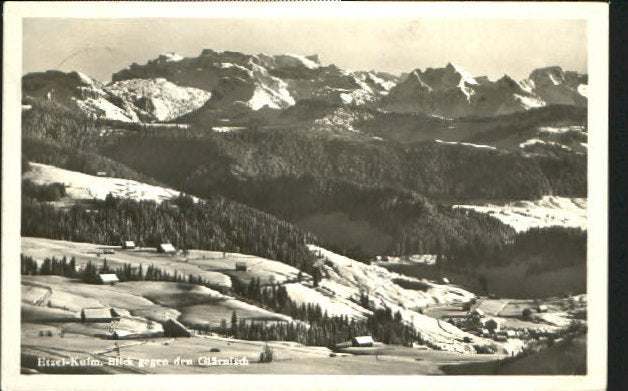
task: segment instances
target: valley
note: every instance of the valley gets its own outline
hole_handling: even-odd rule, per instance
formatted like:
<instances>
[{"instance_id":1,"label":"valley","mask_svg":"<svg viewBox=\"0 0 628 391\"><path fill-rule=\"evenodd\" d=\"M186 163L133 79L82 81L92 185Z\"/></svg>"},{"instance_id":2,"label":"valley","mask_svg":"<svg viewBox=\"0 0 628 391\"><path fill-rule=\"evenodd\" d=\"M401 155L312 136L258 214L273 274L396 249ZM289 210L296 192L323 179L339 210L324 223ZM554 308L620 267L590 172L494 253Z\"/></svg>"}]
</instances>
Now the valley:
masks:
<instances>
[{"instance_id":1,"label":"valley","mask_svg":"<svg viewBox=\"0 0 628 391\"><path fill-rule=\"evenodd\" d=\"M587 333L587 75L552 66L534 70L525 79L474 77L452 62L440 68L415 69L403 74L350 70L322 62L318 55L252 54L206 49L194 58L165 53L143 64L134 63L114 73L110 82L98 81L80 72L37 72L24 75L22 82L21 358L22 373L219 373L445 375L449 374L548 373L533 362L569 358L554 370L560 374L582 373ZM79 357L106 365L46 365L41 363L70 360Z\"/></svg>"}]
</instances>

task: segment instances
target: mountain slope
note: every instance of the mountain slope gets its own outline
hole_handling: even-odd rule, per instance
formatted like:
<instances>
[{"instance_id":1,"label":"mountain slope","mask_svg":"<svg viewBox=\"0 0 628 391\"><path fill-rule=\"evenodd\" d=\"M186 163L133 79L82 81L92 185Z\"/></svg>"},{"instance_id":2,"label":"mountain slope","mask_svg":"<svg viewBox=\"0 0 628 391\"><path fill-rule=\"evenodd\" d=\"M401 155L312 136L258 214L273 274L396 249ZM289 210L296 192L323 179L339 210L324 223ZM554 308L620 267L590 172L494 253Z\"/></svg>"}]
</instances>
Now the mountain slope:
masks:
<instances>
[{"instance_id":1,"label":"mountain slope","mask_svg":"<svg viewBox=\"0 0 628 391\"><path fill-rule=\"evenodd\" d=\"M180 87L163 79L137 79L105 85L78 72L65 73L56 71L49 71L40 73L31 73L23 76L23 92L25 101L31 98L50 100L70 109L78 109L92 118L129 122L141 122L166 121L180 116L196 109L204 104L212 96L209 92L193 88Z\"/></svg>"}]
</instances>

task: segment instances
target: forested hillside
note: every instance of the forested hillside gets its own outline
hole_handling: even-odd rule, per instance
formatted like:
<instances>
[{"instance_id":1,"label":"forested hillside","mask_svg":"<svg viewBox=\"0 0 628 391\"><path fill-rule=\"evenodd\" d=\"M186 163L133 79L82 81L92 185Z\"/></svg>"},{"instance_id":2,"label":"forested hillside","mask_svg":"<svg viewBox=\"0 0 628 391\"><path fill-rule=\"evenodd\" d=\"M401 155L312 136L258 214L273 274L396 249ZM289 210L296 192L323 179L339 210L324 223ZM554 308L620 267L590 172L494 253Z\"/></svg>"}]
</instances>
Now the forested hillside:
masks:
<instances>
[{"instance_id":1,"label":"forested hillside","mask_svg":"<svg viewBox=\"0 0 628 391\"><path fill-rule=\"evenodd\" d=\"M203 249L251 254L277 260L309 272L314 259L305 244L317 241L312 235L262 212L236 204L219 196L212 197L195 204L190 197L182 196L173 202L164 202L158 205L154 202L140 201L110 197L103 201L97 201L88 209L78 205L67 211L55 208L46 202L41 202L25 193L22 204L22 235L74 241L118 245L125 240L132 240L143 246L156 246L167 241L182 249Z\"/></svg>"},{"instance_id":2,"label":"forested hillside","mask_svg":"<svg viewBox=\"0 0 628 391\"><path fill-rule=\"evenodd\" d=\"M375 187L389 186L415 191L429 197L451 200L490 199L514 200L521 199L536 199L543 195L586 196L586 157L566 155L558 157L530 156L517 152L506 152L430 142L411 144L346 139L327 136L318 132L301 132L297 130L258 129L223 135L219 134L193 135L186 138L186 131L149 131L129 136L104 149L105 155L172 185L217 188L221 181L232 178L261 180L270 178L311 176L321 178L349 181L362 186Z\"/></svg>"},{"instance_id":3,"label":"forested hillside","mask_svg":"<svg viewBox=\"0 0 628 391\"><path fill-rule=\"evenodd\" d=\"M208 128L175 129L95 121L49 102L33 101L33 109L24 113L24 159L92 174L104 170L108 175L167 185L207 200L208 204L194 207L191 215L182 209L140 204L163 219L184 219L184 226L157 225L160 231L139 233L142 239L152 244L167 237L182 247L239 250L291 263L291 256L305 257L302 247L308 234L292 225L226 200L233 200L313 231L327 247L365 261L381 254L402 255L421 253L452 254L473 247L478 254L499 249L514 239L514 230L487 214L451 209L450 204L460 201L537 199L546 194L586 197L586 156L569 153L537 155L431 142L405 143L369 139L359 135L343 137L323 132L288 127L278 128L257 127L230 133L217 133ZM105 227L96 228L104 217L88 215L86 211L72 210L67 216L44 205L26 202L25 218L51 212L60 223L70 216L95 226L81 239L114 244L132 232L116 230L107 233ZM61 234L25 222L29 235L79 240L78 231L57 227ZM291 240L273 234L267 226L283 226ZM552 111L534 111L537 123ZM503 116L512 120L526 114ZM568 108L557 110L572 116ZM481 124L484 119L468 119ZM211 208L223 210L208 214Z\"/></svg>"}]
</instances>

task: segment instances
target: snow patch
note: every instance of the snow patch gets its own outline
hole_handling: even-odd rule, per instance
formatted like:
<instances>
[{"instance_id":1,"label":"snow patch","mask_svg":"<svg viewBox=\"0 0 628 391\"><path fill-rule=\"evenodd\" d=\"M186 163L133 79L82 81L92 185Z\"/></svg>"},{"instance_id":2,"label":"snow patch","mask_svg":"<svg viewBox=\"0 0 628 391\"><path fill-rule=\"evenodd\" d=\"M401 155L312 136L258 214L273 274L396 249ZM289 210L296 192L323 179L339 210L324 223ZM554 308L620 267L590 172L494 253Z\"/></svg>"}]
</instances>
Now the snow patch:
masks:
<instances>
[{"instance_id":1,"label":"snow patch","mask_svg":"<svg viewBox=\"0 0 628 391\"><path fill-rule=\"evenodd\" d=\"M534 94L534 90L536 87L534 81L531 79L525 79L517 83L521 89L530 94Z\"/></svg>"},{"instance_id":2,"label":"snow patch","mask_svg":"<svg viewBox=\"0 0 628 391\"><path fill-rule=\"evenodd\" d=\"M433 254L416 254L405 257L387 256L385 260L378 257L375 264L404 264L409 265L413 264L430 265L435 265L436 261L437 255Z\"/></svg>"},{"instance_id":3,"label":"snow patch","mask_svg":"<svg viewBox=\"0 0 628 391\"><path fill-rule=\"evenodd\" d=\"M487 145L462 142L453 142L443 141L439 139L434 140L439 143L453 145L461 145L479 148L487 149L496 150L496 147Z\"/></svg>"},{"instance_id":4,"label":"snow patch","mask_svg":"<svg viewBox=\"0 0 628 391\"><path fill-rule=\"evenodd\" d=\"M581 95L585 97L588 97L588 85L586 84L579 84L577 88L577 92Z\"/></svg>"},{"instance_id":5,"label":"snow patch","mask_svg":"<svg viewBox=\"0 0 628 391\"><path fill-rule=\"evenodd\" d=\"M539 98L531 96L525 96L517 94L513 94L514 98L520 102L524 108L524 109L528 110L534 108L542 107L547 106L545 102Z\"/></svg>"},{"instance_id":6,"label":"snow patch","mask_svg":"<svg viewBox=\"0 0 628 391\"><path fill-rule=\"evenodd\" d=\"M557 133L557 134L570 132L571 131L579 132L580 133L584 133L584 127L582 126L565 126L561 127L540 127L538 128L539 132L550 133Z\"/></svg>"},{"instance_id":7,"label":"snow patch","mask_svg":"<svg viewBox=\"0 0 628 391\"><path fill-rule=\"evenodd\" d=\"M246 73L250 76L252 77L252 71L249 69L243 66L231 63L221 63L217 65L222 69L230 69L232 68L240 70Z\"/></svg>"},{"instance_id":8,"label":"snow patch","mask_svg":"<svg viewBox=\"0 0 628 391\"><path fill-rule=\"evenodd\" d=\"M177 62L183 60L183 57L175 53L171 52L167 53L161 53L159 57L163 59L167 62Z\"/></svg>"},{"instance_id":9,"label":"snow patch","mask_svg":"<svg viewBox=\"0 0 628 391\"><path fill-rule=\"evenodd\" d=\"M573 150L569 147L565 145L555 142L542 140L540 139L533 138L519 144L520 149L521 148L525 148L529 146L538 145L546 145L556 147L563 149L567 151L571 151Z\"/></svg>"},{"instance_id":10,"label":"snow patch","mask_svg":"<svg viewBox=\"0 0 628 391\"><path fill-rule=\"evenodd\" d=\"M156 78L152 79L129 79L113 83L107 87L111 92L134 104L138 110L146 111L151 114L159 121L167 121L188 113L197 109L204 105L211 96L211 92L191 87L182 87L170 82L163 78Z\"/></svg>"},{"instance_id":11,"label":"snow patch","mask_svg":"<svg viewBox=\"0 0 628 391\"><path fill-rule=\"evenodd\" d=\"M554 85L559 85L560 83L554 76L551 72L547 74L549 75L548 76L551 81Z\"/></svg>"},{"instance_id":12,"label":"snow patch","mask_svg":"<svg viewBox=\"0 0 628 391\"><path fill-rule=\"evenodd\" d=\"M386 91L388 91L396 85L394 82L390 81L386 81L370 72L369 71L368 76L368 77L376 84Z\"/></svg>"},{"instance_id":13,"label":"snow patch","mask_svg":"<svg viewBox=\"0 0 628 391\"><path fill-rule=\"evenodd\" d=\"M77 106L82 110L93 115L98 118L103 118L125 122L138 122L139 119L135 113L131 111L126 111L115 105L103 97L99 97L97 98L88 98L84 100L74 100Z\"/></svg>"},{"instance_id":14,"label":"snow patch","mask_svg":"<svg viewBox=\"0 0 628 391\"><path fill-rule=\"evenodd\" d=\"M93 84L93 79L81 72L78 71L76 72L82 82L86 84Z\"/></svg>"},{"instance_id":15,"label":"snow patch","mask_svg":"<svg viewBox=\"0 0 628 391\"><path fill-rule=\"evenodd\" d=\"M282 84L278 90L274 90L265 85L261 85L255 88L253 96L248 103L253 110L258 110L266 106L279 109L284 107L294 105L295 101L284 86Z\"/></svg>"},{"instance_id":16,"label":"snow patch","mask_svg":"<svg viewBox=\"0 0 628 391\"><path fill-rule=\"evenodd\" d=\"M341 99L343 103L348 104L349 104L353 101L353 97L349 94L345 93L341 93L340 95L340 99Z\"/></svg>"},{"instance_id":17,"label":"snow patch","mask_svg":"<svg viewBox=\"0 0 628 391\"><path fill-rule=\"evenodd\" d=\"M216 132L222 133L226 133L240 130L247 129L244 127L240 127L234 126L236 127L225 126L221 126L223 127L212 127L212 130Z\"/></svg>"},{"instance_id":18,"label":"snow patch","mask_svg":"<svg viewBox=\"0 0 628 391\"><path fill-rule=\"evenodd\" d=\"M478 85L478 82L467 72L457 65L453 63L450 63L454 69L461 77L464 82L471 85Z\"/></svg>"},{"instance_id":19,"label":"snow patch","mask_svg":"<svg viewBox=\"0 0 628 391\"><path fill-rule=\"evenodd\" d=\"M286 56L293 58L297 60L304 66L309 69L315 69L320 68L320 65L315 62L311 60L310 60L304 56L293 54L286 54Z\"/></svg>"}]
</instances>

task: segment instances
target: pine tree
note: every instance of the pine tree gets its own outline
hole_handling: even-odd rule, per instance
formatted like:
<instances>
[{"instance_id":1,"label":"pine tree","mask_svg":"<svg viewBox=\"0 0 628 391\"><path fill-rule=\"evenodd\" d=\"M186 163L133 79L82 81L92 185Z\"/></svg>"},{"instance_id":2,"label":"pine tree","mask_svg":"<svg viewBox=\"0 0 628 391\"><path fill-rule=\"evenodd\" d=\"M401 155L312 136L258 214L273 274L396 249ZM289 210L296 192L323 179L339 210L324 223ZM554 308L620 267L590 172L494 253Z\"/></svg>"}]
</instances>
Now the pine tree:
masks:
<instances>
[{"instance_id":1,"label":"pine tree","mask_svg":"<svg viewBox=\"0 0 628 391\"><path fill-rule=\"evenodd\" d=\"M231 321L231 333L234 338L238 338L238 319L235 311L232 312Z\"/></svg>"}]
</instances>

